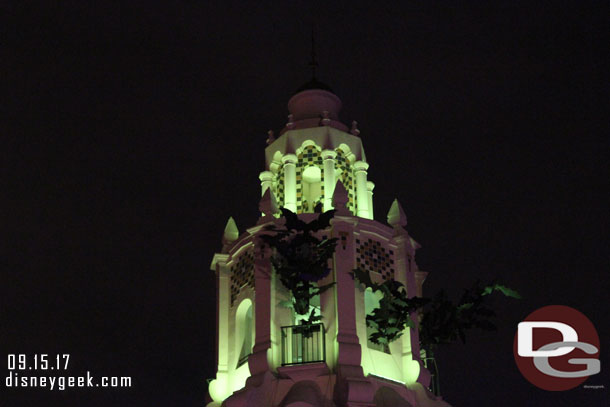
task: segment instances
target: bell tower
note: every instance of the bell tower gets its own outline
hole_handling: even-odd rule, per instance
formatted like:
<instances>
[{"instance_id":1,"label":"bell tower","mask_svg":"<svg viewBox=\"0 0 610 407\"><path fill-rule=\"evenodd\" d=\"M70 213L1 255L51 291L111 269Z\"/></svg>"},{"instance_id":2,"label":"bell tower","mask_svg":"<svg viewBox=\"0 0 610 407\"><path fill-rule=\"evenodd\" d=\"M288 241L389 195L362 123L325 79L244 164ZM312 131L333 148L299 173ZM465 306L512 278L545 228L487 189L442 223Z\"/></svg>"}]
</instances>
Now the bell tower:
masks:
<instances>
[{"instance_id":1,"label":"bell tower","mask_svg":"<svg viewBox=\"0 0 610 407\"><path fill-rule=\"evenodd\" d=\"M428 390L430 375L421 362L417 329L406 328L399 338L386 345L370 342L371 327L367 327L366 318L379 304L379 298L354 280L352 271L356 268L366 271L376 283L394 279L405 286L409 297L421 296L423 282L427 273L420 270L415 261L416 250L421 246L406 231L407 219L401 206L396 200L388 211L387 224L374 220L373 183L368 178L369 167L355 120L349 127L339 120L341 101L328 86L314 79L299 88L288 102L288 121L277 137L270 130L265 151L266 165L259 177L261 184L260 217L255 225L240 234L233 219L229 219L222 238L222 250L214 256L211 267L217 280L217 374L209 384L209 394L213 401L208 406L332 407L449 406ZM320 212L335 211L329 226L315 233L321 239L336 239L335 251L329 262L330 273L316 283L320 285L332 284L332 288L320 293L309 305L313 313L319 317L315 323L306 322L290 308L291 294L278 278L271 261L272 251L260 238L271 226L281 228L285 220L281 215L280 208L288 209L305 223L319 218Z\"/></svg>"},{"instance_id":2,"label":"bell tower","mask_svg":"<svg viewBox=\"0 0 610 407\"><path fill-rule=\"evenodd\" d=\"M344 185L348 193L348 207L353 214L372 220L372 197L374 184L367 181L367 171L368 167L357 127L357 123L353 121L351 130L338 119L341 102L328 86L316 80L312 80L301 87L288 103L289 114L287 123L280 133L280 138L272 141L266 149L266 161L268 169L260 174L263 195L267 188L271 188L279 205L297 213L312 213L315 205L322 202L324 211L331 210L333 191L338 180Z\"/></svg>"}]
</instances>

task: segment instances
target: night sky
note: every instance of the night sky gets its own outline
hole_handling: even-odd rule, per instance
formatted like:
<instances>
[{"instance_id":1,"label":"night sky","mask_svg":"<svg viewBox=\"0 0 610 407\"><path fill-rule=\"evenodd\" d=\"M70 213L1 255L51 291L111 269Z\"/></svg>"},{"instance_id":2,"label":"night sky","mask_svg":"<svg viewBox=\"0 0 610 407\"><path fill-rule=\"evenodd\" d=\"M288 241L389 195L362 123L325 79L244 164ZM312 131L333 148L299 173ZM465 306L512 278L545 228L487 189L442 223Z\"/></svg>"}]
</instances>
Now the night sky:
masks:
<instances>
[{"instance_id":1,"label":"night sky","mask_svg":"<svg viewBox=\"0 0 610 407\"><path fill-rule=\"evenodd\" d=\"M204 406L207 378L214 377L215 277L209 266L229 216L233 216L242 231L256 222L267 129L281 130L286 121L286 103L295 90L309 79L310 25L315 19L320 80L328 83L343 102L342 121L358 120L375 190L375 218L383 222L393 199L398 198L407 213L409 233L423 246L416 259L421 269L430 272L424 287L426 295L443 288L456 297L476 280L498 280L522 293L524 300L495 299L498 333L471 333L465 342L441 348L437 353L443 397L454 406L607 406L610 398L608 306L609 278L609 161L610 153L608 56L610 8L606 2L476 2L450 6L421 1L395 4L307 2L208 2L186 1L162 2L3 2L0 6L1 257L0 292L0 406ZM537 389L521 376L513 360L512 343L517 323L539 307L554 304L573 306L588 316L599 331L603 371L585 384L606 386L601 390L579 388L558 394ZM133 388L54 391L4 388L7 353L70 353L69 375L133 376Z\"/></svg>"}]
</instances>

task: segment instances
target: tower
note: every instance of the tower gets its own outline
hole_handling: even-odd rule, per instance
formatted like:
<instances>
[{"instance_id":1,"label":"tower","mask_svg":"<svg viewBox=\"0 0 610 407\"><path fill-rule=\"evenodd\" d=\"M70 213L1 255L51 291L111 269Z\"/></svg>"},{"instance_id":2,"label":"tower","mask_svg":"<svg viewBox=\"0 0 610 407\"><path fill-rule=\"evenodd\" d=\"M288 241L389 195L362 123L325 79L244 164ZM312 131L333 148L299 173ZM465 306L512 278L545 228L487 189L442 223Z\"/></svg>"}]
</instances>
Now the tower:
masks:
<instances>
[{"instance_id":1,"label":"tower","mask_svg":"<svg viewBox=\"0 0 610 407\"><path fill-rule=\"evenodd\" d=\"M370 342L366 318L379 303L379 298L354 280L352 272L356 267L367 271L374 281L396 280L406 287L408 296L420 296L426 273L418 269L414 256L419 246L406 230L406 216L398 201L394 201L387 215L387 224L374 220L373 192L374 184L367 179L368 164L355 121L350 128L339 120L341 101L329 87L314 79L298 89L288 102L288 121L277 138L270 132L265 154L266 164L259 177L261 184L260 217L256 224L240 234L233 219L229 218L222 240L222 250L214 256L211 267L217 278L217 375L209 384L209 393L214 401L207 406L352 407L448 406L427 391L431 375L424 367L420 358L417 329L406 328L400 338L385 345ZM323 211L336 210L330 226L319 232L320 238L337 238L335 252L329 263L331 272L317 284L335 284L311 301L312 311L321 317L320 322L304 324L292 309L282 305L291 300L290 292L282 285L273 269L270 248L263 243L261 237L271 225L282 226L279 208L287 208L307 223L317 218L316 206Z\"/></svg>"}]
</instances>

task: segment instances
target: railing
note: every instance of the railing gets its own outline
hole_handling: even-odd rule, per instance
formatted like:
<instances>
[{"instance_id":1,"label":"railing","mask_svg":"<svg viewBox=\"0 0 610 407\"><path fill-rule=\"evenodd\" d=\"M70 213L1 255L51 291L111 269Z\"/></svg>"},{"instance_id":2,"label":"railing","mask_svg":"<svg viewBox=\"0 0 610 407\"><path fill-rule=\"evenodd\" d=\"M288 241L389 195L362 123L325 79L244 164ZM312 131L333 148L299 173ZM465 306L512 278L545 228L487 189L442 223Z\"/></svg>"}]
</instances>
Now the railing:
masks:
<instances>
[{"instance_id":1,"label":"railing","mask_svg":"<svg viewBox=\"0 0 610 407\"><path fill-rule=\"evenodd\" d=\"M308 363L321 362L325 361L325 330L322 323L317 324L301 325L285 326L281 328L282 348L282 366Z\"/></svg>"}]
</instances>

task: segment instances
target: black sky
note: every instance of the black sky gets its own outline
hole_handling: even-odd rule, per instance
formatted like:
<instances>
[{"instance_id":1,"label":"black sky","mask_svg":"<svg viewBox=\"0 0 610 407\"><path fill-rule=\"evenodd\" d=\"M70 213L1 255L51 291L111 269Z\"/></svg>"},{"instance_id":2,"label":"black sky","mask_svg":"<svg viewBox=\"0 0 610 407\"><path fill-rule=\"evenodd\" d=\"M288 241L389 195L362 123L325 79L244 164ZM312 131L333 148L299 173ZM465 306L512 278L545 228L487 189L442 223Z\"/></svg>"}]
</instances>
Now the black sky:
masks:
<instances>
[{"instance_id":1,"label":"black sky","mask_svg":"<svg viewBox=\"0 0 610 407\"><path fill-rule=\"evenodd\" d=\"M523 301L496 301L498 333L473 335L438 352L443 395L453 405L608 406L610 382L607 372L609 264L609 105L608 56L610 7L607 2L472 2L452 5L421 1L392 4L303 2L76 2L1 2L0 7L0 84L2 264L0 287L0 348L3 373L8 353L71 353L70 374L133 375L134 387L128 390L71 390L63 393L1 388L0 406L202 406L205 400L205 379L214 376L214 274L208 268L228 217L233 215L242 231L256 221L267 129L279 130L285 122L287 99L308 78L309 40L312 14L317 22L319 78L330 84L344 104L343 120L358 120L375 188L376 219L383 221L392 200L398 198L408 214L408 230L422 246L416 261L430 275L424 289L428 295L443 287L455 295L478 279L498 279L522 293ZM602 372L586 383L605 385L605 390L576 389L558 394L538 390L522 378L513 361L512 342L517 323L539 307L554 304L573 306L588 316L597 327L602 345Z\"/></svg>"}]
</instances>

